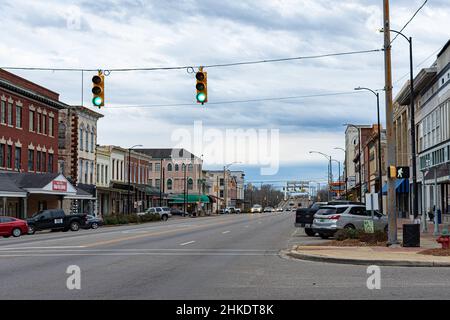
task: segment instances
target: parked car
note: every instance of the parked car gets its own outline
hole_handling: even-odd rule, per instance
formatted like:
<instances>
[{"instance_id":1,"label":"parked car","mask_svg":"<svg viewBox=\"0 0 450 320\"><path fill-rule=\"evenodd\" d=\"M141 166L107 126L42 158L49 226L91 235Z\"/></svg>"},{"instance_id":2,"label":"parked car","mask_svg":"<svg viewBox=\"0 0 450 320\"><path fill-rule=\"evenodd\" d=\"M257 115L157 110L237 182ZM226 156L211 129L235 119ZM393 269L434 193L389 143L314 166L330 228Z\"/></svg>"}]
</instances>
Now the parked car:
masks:
<instances>
[{"instance_id":1,"label":"parked car","mask_svg":"<svg viewBox=\"0 0 450 320\"><path fill-rule=\"evenodd\" d=\"M283 212L283 208L282 207L278 207L277 209L276 207L276 212Z\"/></svg>"},{"instance_id":2,"label":"parked car","mask_svg":"<svg viewBox=\"0 0 450 320\"><path fill-rule=\"evenodd\" d=\"M96 217L92 215L87 215L87 219L85 224L81 227L84 229L97 229L98 227L103 225L103 219Z\"/></svg>"},{"instance_id":3,"label":"parked car","mask_svg":"<svg viewBox=\"0 0 450 320\"><path fill-rule=\"evenodd\" d=\"M188 213L184 211L177 208L172 208L171 210L170 208L170 213L173 215L184 216L182 217L189 215Z\"/></svg>"},{"instance_id":4,"label":"parked car","mask_svg":"<svg viewBox=\"0 0 450 320\"><path fill-rule=\"evenodd\" d=\"M306 235L310 236L314 236L315 234L312 229L313 219L314 221L314 214L322 207L328 205L351 204L360 204L362 203L343 200L334 200L336 201L324 202L316 202L312 204L307 208L297 208L296 213L295 226L305 228Z\"/></svg>"},{"instance_id":5,"label":"parked car","mask_svg":"<svg viewBox=\"0 0 450 320\"><path fill-rule=\"evenodd\" d=\"M255 204L250 210L251 213L262 213L262 206L257 204Z\"/></svg>"},{"instance_id":6,"label":"parked car","mask_svg":"<svg viewBox=\"0 0 450 320\"><path fill-rule=\"evenodd\" d=\"M318 233L321 238L325 239L335 234L340 229L364 229L364 220L371 220L371 212L366 210L365 206L359 205L345 205L325 206L320 208L315 214L312 228L313 232ZM387 217L377 212L375 212L374 219L374 230L383 230L387 231Z\"/></svg>"},{"instance_id":7,"label":"parked car","mask_svg":"<svg viewBox=\"0 0 450 320\"><path fill-rule=\"evenodd\" d=\"M273 212L274 210L274 208L269 206L264 208L264 212Z\"/></svg>"},{"instance_id":8,"label":"parked car","mask_svg":"<svg viewBox=\"0 0 450 320\"><path fill-rule=\"evenodd\" d=\"M161 219L161 220L166 221L172 216L170 209L171 208L165 207L149 207L144 213L140 213L140 215L147 214L159 214Z\"/></svg>"},{"instance_id":9,"label":"parked car","mask_svg":"<svg viewBox=\"0 0 450 320\"><path fill-rule=\"evenodd\" d=\"M49 209L47 210L42 210L32 215L32 217L26 220L28 225L28 234L33 234L37 231L48 230L55 230L69 231L67 230L77 231L83 226L84 226L87 220L87 214L76 214L66 215L62 209Z\"/></svg>"},{"instance_id":10,"label":"parked car","mask_svg":"<svg viewBox=\"0 0 450 320\"><path fill-rule=\"evenodd\" d=\"M1 216L0 219L0 236L7 238L11 236L16 237L18 237L28 232L28 226L26 221L12 217L5 216Z\"/></svg>"}]
</instances>

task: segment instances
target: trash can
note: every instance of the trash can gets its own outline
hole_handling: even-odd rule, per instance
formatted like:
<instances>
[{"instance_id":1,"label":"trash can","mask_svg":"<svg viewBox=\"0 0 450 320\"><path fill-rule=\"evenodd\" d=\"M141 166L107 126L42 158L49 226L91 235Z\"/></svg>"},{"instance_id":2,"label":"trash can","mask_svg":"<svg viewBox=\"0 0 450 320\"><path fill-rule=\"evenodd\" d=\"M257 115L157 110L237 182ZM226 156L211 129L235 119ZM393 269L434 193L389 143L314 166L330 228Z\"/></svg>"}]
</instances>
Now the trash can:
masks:
<instances>
[{"instance_id":1,"label":"trash can","mask_svg":"<svg viewBox=\"0 0 450 320\"><path fill-rule=\"evenodd\" d=\"M403 247L420 247L420 224L404 224L403 227Z\"/></svg>"}]
</instances>

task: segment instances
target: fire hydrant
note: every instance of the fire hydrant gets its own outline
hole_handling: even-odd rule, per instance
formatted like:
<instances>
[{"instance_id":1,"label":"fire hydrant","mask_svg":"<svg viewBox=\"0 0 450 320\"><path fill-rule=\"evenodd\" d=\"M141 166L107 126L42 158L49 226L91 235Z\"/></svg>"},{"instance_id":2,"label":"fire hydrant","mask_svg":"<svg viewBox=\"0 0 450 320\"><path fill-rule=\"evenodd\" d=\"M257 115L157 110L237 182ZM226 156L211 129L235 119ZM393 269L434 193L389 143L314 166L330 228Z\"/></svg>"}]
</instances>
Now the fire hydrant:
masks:
<instances>
[{"instance_id":1,"label":"fire hydrant","mask_svg":"<svg viewBox=\"0 0 450 320\"><path fill-rule=\"evenodd\" d=\"M450 235L448 230L446 229L444 229L441 234L441 235L436 241L442 245L442 249L448 249L450 244Z\"/></svg>"}]
</instances>

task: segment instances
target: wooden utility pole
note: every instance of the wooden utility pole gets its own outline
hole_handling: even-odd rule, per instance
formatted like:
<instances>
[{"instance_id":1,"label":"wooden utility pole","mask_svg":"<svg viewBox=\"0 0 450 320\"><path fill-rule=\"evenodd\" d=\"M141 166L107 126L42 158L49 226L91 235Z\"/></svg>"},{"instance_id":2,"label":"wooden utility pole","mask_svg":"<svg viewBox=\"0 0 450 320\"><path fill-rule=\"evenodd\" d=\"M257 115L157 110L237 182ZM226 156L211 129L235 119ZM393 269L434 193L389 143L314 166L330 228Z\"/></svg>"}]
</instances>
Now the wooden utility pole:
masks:
<instances>
[{"instance_id":1,"label":"wooden utility pole","mask_svg":"<svg viewBox=\"0 0 450 320\"><path fill-rule=\"evenodd\" d=\"M387 154L387 167L395 166L396 156L395 157L396 145L394 134L393 112L392 93L391 53L390 28L389 0L383 0L383 15L384 27L383 25L384 37L385 77L385 93L386 115ZM398 244L397 233L397 216L395 202L395 183L396 177L389 177L388 174L387 185L388 183L387 198L388 230L388 245L394 245Z\"/></svg>"}]
</instances>

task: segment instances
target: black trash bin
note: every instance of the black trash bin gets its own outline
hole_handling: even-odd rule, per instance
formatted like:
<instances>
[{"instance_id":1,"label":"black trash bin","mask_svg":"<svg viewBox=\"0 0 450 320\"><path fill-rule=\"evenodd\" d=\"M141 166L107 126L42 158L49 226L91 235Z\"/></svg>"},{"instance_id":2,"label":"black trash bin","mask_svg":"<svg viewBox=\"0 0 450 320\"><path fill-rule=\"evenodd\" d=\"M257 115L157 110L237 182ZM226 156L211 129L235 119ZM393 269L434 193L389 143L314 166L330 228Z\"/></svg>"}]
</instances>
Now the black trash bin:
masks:
<instances>
[{"instance_id":1,"label":"black trash bin","mask_svg":"<svg viewBox=\"0 0 450 320\"><path fill-rule=\"evenodd\" d=\"M420 247L420 224L404 224L403 227L403 247Z\"/></svg>"}]
</instances>

